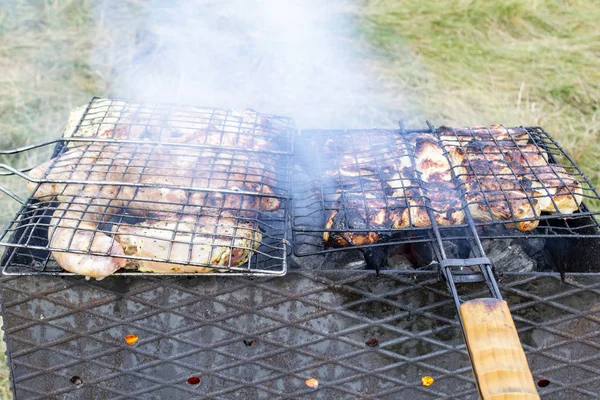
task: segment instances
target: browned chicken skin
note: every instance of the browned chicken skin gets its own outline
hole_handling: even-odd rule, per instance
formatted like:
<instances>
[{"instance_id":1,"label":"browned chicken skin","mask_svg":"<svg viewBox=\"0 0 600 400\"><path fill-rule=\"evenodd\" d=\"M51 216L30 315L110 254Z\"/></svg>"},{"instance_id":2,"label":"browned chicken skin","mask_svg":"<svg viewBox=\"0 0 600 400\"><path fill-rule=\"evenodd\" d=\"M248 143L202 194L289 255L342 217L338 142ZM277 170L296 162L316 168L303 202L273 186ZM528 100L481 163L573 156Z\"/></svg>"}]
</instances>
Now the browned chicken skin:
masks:
<instances>
[{"instance_id":1,"label":"browned chicken skin","mask_svg":"<svg viewBox=\"0 0 600 400\"><path fill-rule=\"evenodd\" d=\"M374 131L351 136L351 141L330 141L325 144L325 151L329 156L330 163L323 172L325 176L329 177L338 187L336 194L337 199L325 222L324 242L333 247L356 246L378 242L382 239L382 235L369 230L388 230L409 227L411 218L408 199L416 196L407 196L406 192L418 190L416 184L406 173L410 170L410 162L407 145L399 135L384 131ZM379 146L380 151L374 152L370 146Z\"/></svg>"},{"instance_id":2,"label":"browned chicken skin","mask_svg":"<svg viewBox=\"0 0 600 400\"><path fill-rule=\"evenodd\" d=\"M325 144L325 154L329 163L322 175L337 183L336 202L326 218L324 240L327 245L338 247L375 243L390 235L392 229L431 226L428 206L438 226L450 226L463 223L467 207L474 219L485 222L494 221L519 220L507 227L529 232L537 227L542 212L569 214L578 210L582 197L582 185L561 166L550 164L547 152L532 141L526 129L493 125L466 129L439 128L436 134L414 134L402 136L392 131L369 131L328 140Z\"/></svg>"},{"instance_id":3,"label":"browned chicken skin","mask_svg":"<svg viewBox=\"0 0 600 400\"><path fill-rule=\"evenodd\" d=\"M488 129L479 129L480 134L466 135L464 131L457 131L454 136L450 127L441 129L442 140L449 149L449 155L458 178L462 181L466 201L473 217L479 221L509 220L516 219L521 220L507 227L529 232L538 226L541 212L557 212L567 214L577 211L581 198L582 188L580 183L569 175L561 166L550 164L546 150L530 142L528 132L522 128L504 128L500 126L493 126Z\"/></svg>"}]
</instances>

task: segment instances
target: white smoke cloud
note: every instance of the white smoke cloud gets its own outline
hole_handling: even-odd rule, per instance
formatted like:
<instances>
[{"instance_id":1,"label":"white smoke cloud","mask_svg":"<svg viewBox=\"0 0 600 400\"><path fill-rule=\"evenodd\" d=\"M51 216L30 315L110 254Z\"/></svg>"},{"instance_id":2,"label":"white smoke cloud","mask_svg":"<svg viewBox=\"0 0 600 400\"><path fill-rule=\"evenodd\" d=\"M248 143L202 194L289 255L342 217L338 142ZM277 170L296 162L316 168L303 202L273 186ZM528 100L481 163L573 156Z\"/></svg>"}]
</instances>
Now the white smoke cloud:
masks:
<instances>
[{"instance_id":1,"label":"white smoke cloud","mask_svg":"<svg viewBox=\"0 0 600 400\"><path fill-rule=\"evenodd\" d=\"M92 52L92 61L107 63L112 66L112 95L155 101L237 108L252 108L258 111L293 116L301 127L340 128L365 127L395 127L399 112L378 98L377 80L365 73L360 63L369 55L356 47L356 31L346 11L354 7L349 0L229 0L225 1L152 1L130 6L109 2L98 5L97 11L106 28L107 36L100 38L98 48Z\"/></svg>"}]
</instances>

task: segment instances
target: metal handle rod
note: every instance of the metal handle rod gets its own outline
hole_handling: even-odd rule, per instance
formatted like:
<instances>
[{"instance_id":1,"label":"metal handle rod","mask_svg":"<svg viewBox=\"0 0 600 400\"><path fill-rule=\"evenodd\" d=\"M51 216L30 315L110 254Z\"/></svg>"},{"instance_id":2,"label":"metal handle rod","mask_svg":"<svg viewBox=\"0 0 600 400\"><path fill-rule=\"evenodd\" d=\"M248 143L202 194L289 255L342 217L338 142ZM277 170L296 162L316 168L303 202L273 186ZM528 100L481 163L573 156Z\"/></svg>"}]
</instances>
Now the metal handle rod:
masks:
<instances>
[{"instance_id":1,"label":"metal handle rod","mask_svg":"<svg viewBox=\"0 0 600 400\"><path fill-rule=\"evenodd\" d=\"M490 263L483 262L477 265L493 298L472 300L462 303L452 273L451 265L441 266L442 272L456 307L463 337L471 363L480 398L484 400L510 400L514 399L539 400L530 369L507 303L503 300ZM472 217L463 195L462 202L472 238L468 241L473 252L478 259L486 256ZM439 247L443 244L438 229L434 229ZM503 341L509 344L509 356L506 348L496 342ZM434 126L427 120L431 133L435 134ZM445 159L453 166L443 145ZM444 248L440 248L439 254L445 260ZM451 173L454 180L458 180L452 167Z\"/></svg>"},{"instance_id":2,"label":"metal handle rod","mask_svg":"<svg viewBox=\"0 0 600 400\"><path fill-rule=\"evenodd\" d=\"M56 139L52 140L24 146L20 147L14 149L0 150L0 155L12 155L17 154L31 150L54 144L55 144L61 141L60 139Z\"/></svg>"}]
</instances>

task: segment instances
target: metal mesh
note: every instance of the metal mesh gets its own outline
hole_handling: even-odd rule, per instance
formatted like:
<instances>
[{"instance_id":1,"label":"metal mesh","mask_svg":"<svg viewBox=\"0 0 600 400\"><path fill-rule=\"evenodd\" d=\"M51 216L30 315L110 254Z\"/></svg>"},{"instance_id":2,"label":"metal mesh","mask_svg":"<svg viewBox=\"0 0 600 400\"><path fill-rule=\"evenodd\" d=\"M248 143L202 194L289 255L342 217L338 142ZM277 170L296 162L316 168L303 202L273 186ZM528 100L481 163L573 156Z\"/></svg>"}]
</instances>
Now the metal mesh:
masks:
<instances>
[{"instance_id":1,"label":"metal mesh","mask_svg":"<svg viewBox=\"0 0 600 400\"><path fill-rule=\"evenodd\" d=\"M432 126L427 130L303 131L296 145L299 163L308 172L295 172L292 186L294 191L292 224L296 254L301 256L340 250L349 247L371 247L397 245L419 242L428 243L437 235L444 240L455 240L473 237L473 229L465 229L473 223L480 238L531 237L600 237L599 223L582 201L600 198L599 194L584 174L558 144L541 128L507 128L500 126L455 129L444 127L435 130Z\"/></svg>"},{"instance_id":2,"label":"metal mesh","mask_svg":"<svg viewBox=\"0 0 600 400\"><path fill-rule=\"evenodd\" d=\"M22 171L10 171L28 179L31 196L0 237L0 244L11 247L13 254L31 254L30 259L19 260L9 253L12 263L5 263L5 274L21 273L56 272L47 251L109 257L127 260L126 268L167 273L194 273L215 270L262 274L283 274L286 268L286 233L289 159L291 152L293 121L286 118L259 114L251 110L237 111L184 106L149 105L118 100L93 99L88 106L74 113L52 160L25 175Z\"/></svg>"},{"instance_id":3,"label":"metal mesh","mask_svg":"<svg viewBox=\"0 0 600 400\"><path fill-rule=\"evenodd\" d=\"M477 393L455 315L453 300L435 273L379 274L355 271L323 272L290 272L285 278L267 279L210 277L204 278L114 277L98 282L66 277L4 277L0 285L11 378L16 399L61 398L141 398L148 399L173 398L258 399L290 398L383 399L416 398L474 399ZM549 385L538 388L543 399L595 399L600 393L600 353L598 307L600 300L600 281L596 274L569 274L563 282L557 274L505 274L500 285L511 309L536 382L548 379ZM430 387L421 386L421 378L427 374L436 380ZM305 380L315 377L319 383L317 390L306 387ZM135 335L140 339L131 346L125 342L126 335Z\"/></svg>"},{"instance_id":4,"label":"metal mesh","mask_svg":"<svg viewBox=\"0 0 600 400\"><path fill-rule=\"evenodd\" d=\"M585 175L554 139L540 127L516 128L506 128L502 126L491 126L460 129L442 127L434 131L452 161L452 167L464 194L464 200L479 226L486 228L490 225L505 224L512 228L527 226L527 231L534 229L541 219L540 228L552 227L551 220L563 220L566 224L567 234L585 234L585 230L577 221L599 213L590 211L579 203L583 201L600 198L599 194ZM542 231L545 235L560 234L560 229ZM482 229L482 236L486 236L486 229Z\"/></svg>"}]
</instances>

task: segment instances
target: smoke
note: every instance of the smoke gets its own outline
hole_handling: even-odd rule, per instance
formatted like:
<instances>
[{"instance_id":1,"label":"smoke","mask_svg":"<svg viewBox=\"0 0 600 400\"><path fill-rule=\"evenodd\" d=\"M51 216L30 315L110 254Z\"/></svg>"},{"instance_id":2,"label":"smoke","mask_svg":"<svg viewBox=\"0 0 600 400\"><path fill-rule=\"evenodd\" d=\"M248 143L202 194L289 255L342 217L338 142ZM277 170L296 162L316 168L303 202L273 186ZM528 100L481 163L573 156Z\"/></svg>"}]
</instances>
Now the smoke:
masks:
<instances>
[{"instance_id":1,"label":"smoke","mask_svg":"<svg viewBox=\"0 0 600 400\"><path fill-rule=\"evenodd\" d=\"M125 4L118 2L96 3L98 18L103 28L98 35L97 48L92 51L92 64L110 66L111 95L144 100L234 108L250 108L263 112L292 116L301 128L395 127L399 112L390 101L382 101L380 95L386 88L377 87L378 80L366 72L363 64L370 56L360 43L353 16L357 6L347 0L231 0L227 1L155 1Z\"/></svg>"}]
</instances>

